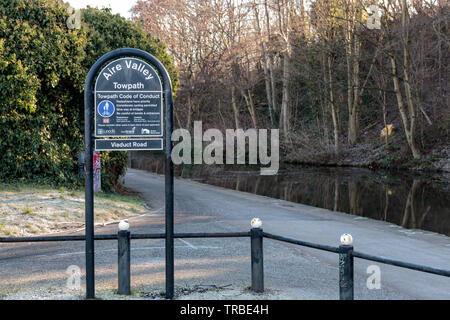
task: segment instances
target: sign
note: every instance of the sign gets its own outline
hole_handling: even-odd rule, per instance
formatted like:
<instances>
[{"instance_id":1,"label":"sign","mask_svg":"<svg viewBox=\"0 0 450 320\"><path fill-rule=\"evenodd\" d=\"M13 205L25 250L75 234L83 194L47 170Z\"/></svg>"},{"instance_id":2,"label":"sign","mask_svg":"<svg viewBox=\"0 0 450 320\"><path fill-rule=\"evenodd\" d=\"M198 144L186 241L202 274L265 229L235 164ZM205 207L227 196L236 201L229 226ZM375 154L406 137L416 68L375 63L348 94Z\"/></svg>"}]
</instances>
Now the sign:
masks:
<instances>
[{"instance_id":1,"label":"sign","mask_svg":"<svg viewBox=\"0 0 450 320\"><path fill-rule=\"evenodd\" d=\"M163 131L162 97L163 97L161 81L157 73L151 65L141 59L124 57L110 62L99 72L95 85L94 95L95 117L95 137L162 137Z\"/></svg>"},{"instance_id":2,"label":"sign","mask_svg":"<svg viewBox=\"0 0 450 320\"><path fill-rule=\"evenodd\" d=\"M166 142L165 147L165 240L166 260L165 272L166 278L166 299L172 299L174 295L174 170L171 155L172 151L173 113L173 100L170 76L163 64L151 54L135 48L121 48L109 52L100 57L90 69L86 78L84 96L84 118L85 164L86 168L85 181L85 235L86 299L94 299L95 295L94 196L94 166L93 162L94 140L97 151L108 150L162 150L164 137ZM163 128L163 116L162 111L163 93L164 91L164 107L165 124ZM115 139L92 139L93 136L98 137L115 137ZM94 125L92 120L94 114Z\"/></svg>"},{"instance_id":3,"label":"sign","mask_svg":"<svg viewBox=\"0 0 450 320\"><path fill-rule=\"evenodd\" d=\"M95 140L95 151L120 151L143 150L163 150L163 138L154 138L152 139L103 139Z\"/></svg>"}]
</instances>

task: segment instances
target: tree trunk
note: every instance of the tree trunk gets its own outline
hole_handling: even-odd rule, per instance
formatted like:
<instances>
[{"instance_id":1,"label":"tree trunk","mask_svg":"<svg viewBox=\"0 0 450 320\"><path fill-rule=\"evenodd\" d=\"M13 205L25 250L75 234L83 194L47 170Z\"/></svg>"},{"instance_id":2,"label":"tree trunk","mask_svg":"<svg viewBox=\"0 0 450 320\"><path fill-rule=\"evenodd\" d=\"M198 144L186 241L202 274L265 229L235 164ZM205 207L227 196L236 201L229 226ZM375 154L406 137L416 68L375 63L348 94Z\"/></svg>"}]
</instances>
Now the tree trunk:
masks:
<instances>
[{"instance_id":1,"label":"tree trunk","mask_svg":"<svg viewBox=\"0 0 450 320\"><path fill-rule=\"evenodd\" d=\"M402 94L400 90L399 79L397 69L397 64L395 58L392 53L390 57L392 68L392 76L394 85L394 89L397 99L398 106L399 110L401 116L406 138L414 158L420 158L420 152L417 147L415 142L415 138L413 135L414 131L411 130L411 120L407 110L404 104Z\"/></svg>"},{"instance_id":2,"label":"tree trunk","mask_svg":"<svg viewBox=\"0 0 450 320\"><path fill-rule=\"evenodd\" d=\"M272 106L274 113L274 118L275 118L278 111L277 100L276 81L274 71L275 58L272 56L270 57L269 58L269 69L271 85L272 99Z\"/></svg>"},{"instance_id":3,"label":"tree trunk","mask_svg":"<svg viewBox=\"0 0 450 320\"><path fill-rule=\"evenodd\" d=\"M257 129L258 127L256 113L251 91L248 89L246 94L244 90L241 89L241 93L244 98L251 117L252 118L253 128Z\"/></svg>"},{"instance_id":4,"label":"tree trunk","mask_svg":"<svg viewBox=\"0 0 450 320\"><path fill-rule=\"evenodd\" d=\"M329 145L329 131L327 117L327 113L329 102L328 85L327 60L326 54L322 52L322 67L323 85L321 109L322 113L322 118L323 138L328 148Z\"/></svg>"},{"instance_id":5,"label":"tree trunk","mask_svg":"<svg viewBox=\"0 0 450 320\"><path fill-rule=\"evenodd\" d=\"M285 137L288 135L289 131L289 97L290 99L289 90L289 85L290 75L289 77L290 69L290 56L288 48L284 54L283 65L283 72L282 99L280 123L280 127L281 127L284 133Z\"/></svg>"},{"instance_id":6,"label":"tree trunk","mask_svg":"<svg viewBox=\"0 0 450 320\"><path fill-rule=\"evenodd\" d=\"M401 92L398 71L397 62L393 51L389 52L389 56L391 61L392 71L392 76L394 85L394 89L397 99L398 106L402 121L407 141L415 160L421 158L421 154L415 140L417 119L416 118L416 109L413 103L412 99L409 72L409 56L410 54L408 44L409 33L407 29L408 27L409 16L407 8L406 0L402 0L402 39L401 39L403 54L403 78L407 104L408 108L404 105L403 97Z\"/></svg>"},{"instance_id":7,"label":"tree trunk","mask_svg":"<svg viewBox=\"0 0 450 320\"><path fill-rule=\"evenodd\" d=\"M340 137L339 126L338 121L337 108L335 104L334 93L333 83L332 68L332 58L329 54L328 59L328 72L329 80L328 78L329 86L329 96L331 111L332 118L333 122L334 134L334 144L335 154L339 156L340 150Z\"/></svg>"},{"instance_id":8,"label":"tree trunk","mask_svg":"<svg viewBox=\"0 0 450 320\"><path fill-rule=\"evenodd\" d=\"M291 45L290 32L291 34L290 4L283 1L282 5L279 0L277 3L278 7L278 15L279 31L285 45L283 56L283 64L282 87L282 99L280 117L280 127L284 135L284 139L288 139L289 135L290 125L290 115L289 111L290 97L290 62L292 50Z\"/></svg>"},{"instance_id":9,"label":"tree trunk","mask_svg":"<svg viewBox=\"0 0 450 320\"><path fill-rule=\"evenodd\" d=\"M259 12L257 8L256 2L254 0L253 4L253 8L255 16L255 26L260 42L261 56L264 74L265 85L266 91L266 96L268 105L271 127L274 128L275 124L274 112L272 102L272 96L269 70L268 69L268 63L266 55L266 51L264 42L261 30L259 18Z\"/></svg>"},{"instance_id":10,"label":"tree trunk","mask_svg":"<svg viewBox=\"0 0 450 320\"><path fill-rule=\"evenodd\" d=\"M235 123L235 128L237 129L241 128L239 118L239 110L237 106L236 97L236 89L235 85L232 85L231 88L232 107L233 108Z\"/></svg>"},{"instance_id":11,"label":"tree trunk","mask_svg":"<svg viewBox=\"0 0 450 320\"><path fill-rule=\"evenodd\" d=\"M359 64L360 54L360 40L356 28L356 20L359 14L359 10L352 1L346 11L347 12L346 43L347 81L347 99L349 119L348 120L348 142L351 146L357 143L359 136L359 109L360 87L360 68Z\"/></svg>"},{"instance_id":12,"label":"tree trunk","mask_svg":"<svg viewBox=\"0 0 450 320\"><path fill-rule=\"evenodd\" d=\"M186 121L186 125L185 127L189 132L191 127L192 112L193 108L192 107L191 95L189 93L188 98L188 115Z\"/></svg>"},{"instance_id":13,"label":"tree trunk","mask_svg":"<svg viewBox=\"0 0 450 320\"><path fill-rule=\"evenodd\" d=\"M409 59L410 53L408 45L409 37L408 25L409 23L409 15L407 7L406 0L402 0L402 19L403 37L402 41L403 51L403 64L404 84L406 99L407 102L410 121L409 132L410 130L410 145L413 156L416 159L420 158L421 156L420 152L417 146L415 141L417 124L417 114L415 106L412 99L410 80L409 74L410 70L410 63Z\"/></svg>"},{"instance_id":14,"label":"tree trunk","mask_svg":"<svg viewBox=\"0 0 450 320\"><path fill-rule=\"evenodd\" d=\"M276 84L274 72L275 56L274 58L273 54L269 54L268 61L268 70L270 77L271 90L272 102L272 106L274 118L274 124L276 121L276 114L278 110L277 104L276 93ZM271 40L270 19L269 15L269 11L268 7L267 0L264 0L265 14L266 22L266 26L267 36L270 43Z\"/></svg>"}]
</instances>

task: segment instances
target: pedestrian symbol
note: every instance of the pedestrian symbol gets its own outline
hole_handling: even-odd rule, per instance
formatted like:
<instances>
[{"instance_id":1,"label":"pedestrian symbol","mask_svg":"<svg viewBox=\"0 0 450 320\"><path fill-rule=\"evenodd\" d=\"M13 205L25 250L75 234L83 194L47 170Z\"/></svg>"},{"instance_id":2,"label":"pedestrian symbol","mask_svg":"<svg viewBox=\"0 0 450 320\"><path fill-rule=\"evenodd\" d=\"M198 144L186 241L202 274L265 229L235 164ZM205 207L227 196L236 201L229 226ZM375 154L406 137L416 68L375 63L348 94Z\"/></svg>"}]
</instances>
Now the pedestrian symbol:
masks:
<instances>
[{"instance_id":1,"label":"pedestrian symbol","mask_svg":"<svg viewBox=\"0 0 450 320\"><path fill-rule=\"evenodd\" d=\"M110 101L106 100L104 100L100 102L98 106L98 113L103 117L110 117L114 114L115 110L114 104Z\"/></svg>"}]
</instances>

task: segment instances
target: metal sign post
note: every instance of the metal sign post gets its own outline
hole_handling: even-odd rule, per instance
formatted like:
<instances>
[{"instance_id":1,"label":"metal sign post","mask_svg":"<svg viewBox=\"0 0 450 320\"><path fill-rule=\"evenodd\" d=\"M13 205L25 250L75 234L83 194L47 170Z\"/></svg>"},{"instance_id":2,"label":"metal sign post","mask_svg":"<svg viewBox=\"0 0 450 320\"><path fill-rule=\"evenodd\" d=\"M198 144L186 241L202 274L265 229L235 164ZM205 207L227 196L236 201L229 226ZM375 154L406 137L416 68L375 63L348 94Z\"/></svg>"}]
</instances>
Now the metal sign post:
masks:
<instances>
[{"instance_id":1,"label":"metal sign post","mask_svg":"<svg viewBox=\"0 0 450 320\"><path fill-rule=\"evenodd\" d=\"M172 153L173 109L172 87L169 74L160 61L150 54L142 50L131 48L115 49L104 55L93 64L86 78L84 98L85 118L85 222L86 284L86 298L91 299L95 298L94 227L93 157L94 145L97 150L161 150L163 146L163 137L165 146L165 164L166 254L166 298L172 299L174 294L174 211L173 198L174 194ZM95 140L95 137L132 137L133 139L119 139ZM164 118L161 112L164 99ZM95 125L95 135L92 134ZM146 139L135 139L141 137Z\"/></svg>"}]
</instances>

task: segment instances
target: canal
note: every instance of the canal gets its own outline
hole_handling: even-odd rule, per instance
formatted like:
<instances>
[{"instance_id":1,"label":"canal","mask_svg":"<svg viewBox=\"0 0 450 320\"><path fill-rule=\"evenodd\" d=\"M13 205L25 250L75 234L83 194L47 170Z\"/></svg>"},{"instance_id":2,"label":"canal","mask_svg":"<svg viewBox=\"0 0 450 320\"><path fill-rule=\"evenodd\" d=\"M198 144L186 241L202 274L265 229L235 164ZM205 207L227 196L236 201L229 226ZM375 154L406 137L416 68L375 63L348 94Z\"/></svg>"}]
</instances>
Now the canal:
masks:
<instances>
[{"instance_id":1,"label":"canal","mask_svg":"<svg viewBox=\"0 0 450 320\"><path fill-rule=\"evenodd\" d=\"M278 174L273 176L261 176L258 168L223 166L206 166L176 166L175 171L176 175L203 183L308 205L347 213L358 216L390 222L408 229L414 229L434 232L450 236L450 174L438 173L421 173L401 171L374 170L359 168L296 166L285 166L279 170ZM135 158L130 163L133 168L143 169L162 174L164 169L163 161L154 158L149 162L139 156L139 160Z\"/></svg>"}]
</instances>

